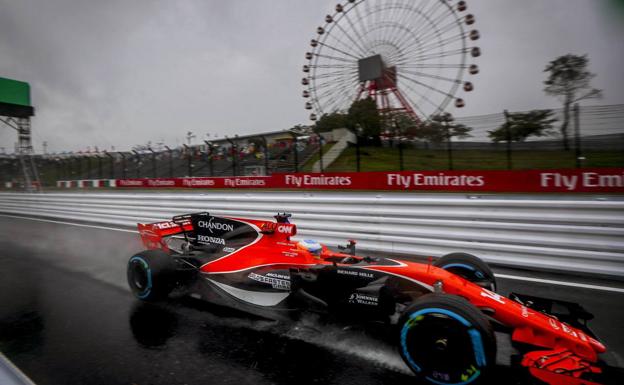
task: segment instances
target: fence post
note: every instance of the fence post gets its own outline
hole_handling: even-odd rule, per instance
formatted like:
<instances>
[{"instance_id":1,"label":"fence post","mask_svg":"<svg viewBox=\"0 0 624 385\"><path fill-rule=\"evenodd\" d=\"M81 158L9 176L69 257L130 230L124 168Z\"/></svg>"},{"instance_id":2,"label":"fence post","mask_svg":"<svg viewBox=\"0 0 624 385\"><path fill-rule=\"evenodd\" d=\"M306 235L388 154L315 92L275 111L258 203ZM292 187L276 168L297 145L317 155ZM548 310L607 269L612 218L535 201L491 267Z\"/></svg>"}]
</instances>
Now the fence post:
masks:
<instances>
[{"instance_id":1,"label":"fence post","mask_svg":"<svg viewBox=\"0 0 624 385\"><path fill-rule=\"evenodd\" d=\"M191 147L190 147L185 144L183 144L184 147L186 151L187 161L187 173L189 177L192 177L192 160Z\"/></svg>"},{"instance_id":2,"label":"fence post","mask_svg":"<svg viewBox=\"0 0 624 385\"><path fill-rule=\"evenodd\" d=\"M504 112L505 122L506 145L507 170L511 170L512 168L512 157L511 138L511 134L509 120L509 114L507 110L505 108Z\"/></svg>"},{"instance_id":3,"label":"fence post","mask_svg":"<svg viewBox=\"0 0 624 385\"><path fill-rule=\"evenodd\" d=\"M320 133L317 133L317 135L319 139L319 154L320 170L321 174L324 170L323 163L323 139Z\"/></svg>"},{"instance_id":4,"label":"fence post","mask_svg":"<svg viewBox=\"0 0 624 385\"><path fill-rule=\"evenodd\" d=\"M169 177L172 178L173 178L173 150L167 146L164 146L168 152L169 156Z\"/></svg>"},{"instance_id":5,"label":"fence post","mask_svg":"<svg viewBox=\"0 0 624 385\"><path fill-rule=\"evenodd\" d=\"M236 176L237 174L237 165L236 161L237 151L236 145L231 139L226 136L226 140L231 144L231 148L232 164L232 176Z\"/></svg>"},{"instance_id":6,"label":"fence post","mask_svg":"<svg viewBox=\"0 0 624 385\"><path fill-rule=\"evenodd\" d=\"M80 157L75 158L77 159L77 163L78 165L77 170L76 179L83 179L82 176L82 157L78 156Z\"/></svg>"},{"instance_id":7,"label":"fence post","mask_svg":"<svg viewBox=\"0 0 624 385\"><path fill-rule=\"evenodd\" d=\"M573 107L574 118L575 148L576 168L581 168L583 159L582 154L580 132L579 113L580 115L579 106L576 102Z\"/></svg>"},{"instance_id":8,"label":"fence post","mask_svg":"<svg viewBox=\"0 0 624 385\"><path fill-rule=\"evenodd\" d=\"M123 179L126 179L127 177L127 162L126 155L122 152L118 153L122 156L122 175Z\"/></svg>"},{"instance_id":9,"label":"fence post","mask_svg":"<svg viewBox=\"0 0 624 385\"><path fill-rule=\"evenodd\" d=\"M298 142L298 138L296 134L294 132L290 131L289 132L293 139L293 145L294 165L294 172L298 174L298 162L299 164L298 155L298 150L297 146ZM263 138L265 141L265 148L267 147L266 145L267 141L263 136ZM267 176L268 174L268 165L267 168ZM265 158L266 160L266 155Z\"/></svg>"},{"instance_id":10,"label":"fence post","mask_svg":"<svg viewBox=\"0 0 624 385\"><path fill-rule=\"evenodd\" d=\"M157 178L157 174L156 157L156 153L150 146L148 149L152 154L152 167L153 177L156 178Z\"/></svg>"},{"instance_id":11,"label":"fence post","mask_svg":"<svg viewBox=\"0 0 624 385\"><path fill-rule=\"evenodd\" d=\"M136 163L136 178L140 178L142 173L141 172L142 160L140 155L136 150L132 150L133 154L134 153L137 160Z\"/></svg>"},{"instance_id":12,"label":"fence post","mask_svg":"<svg viewBox=\"0 0 624 385\"><path fill-rule=\"evenodd\" d=\"M63 179L62 174L62 160L60 159L56 159L55 164L56 162L56 178L57 180L61 180Z\"/></svg>"},{"instance_id":13,"label":"fence post","mask_svg":"<svg viewBox=\"0 0 624 385\"><path fill-rule=\"evenodd\" d=\"M361 160L360 156L360 136L358 132L356 135L356 140L355 144L356 148L356 171L359 172L360 172L361 168L360 164Z\"/></svg>"},{"instance_id":14,"label":"fence post","mask_svg":"<svg viewBox=\"0 0 624 385\"><path fill-rule=\"evenodd\" d=\"M265 170L265 175L267 175L267 176L271 174L269 168L269 154L268 141L265 136L260 137L263 139L264 147Z\"/></svg>"},{"instance_id":15,"label":"fence post","mask_svg":"<svg viewBox=\"0 0 624 385\"><path fill-rule=\"evenodd\" d=\"M403 144L401 138L399 138L398 146L399 154L399 165L400 171L403 171L404 169L404 163Z\"/></svg>"},{"instance_id":16,"label":"fence post","mask_svg":"<svg viewBox=\"0 0 624 385\"><path fill-rule=\"evenodd\" d=\"M214 173L213 164L213 145L211 142L204 140L204 142L207 146L208 151L208 161L209 167L210 175L212 178Z\"/></svg>"},{"instance_id":17,"label":"fence post","mask_svg":"<svg viewBox=\"0 0 624 385\"><path fill-rule=\"evenodd\" d=\"M87 179L91 179L92 177L92 171L91 156L89 155L88 154L86 158L87 160Z\"/></svg>"},{"instance_id":18,"label":"fence post","mask_svg":"<svg viewBox=\"0 0 624 385\"><path fill-rule=\"evenodd\" d=\"M453 158L452 149L451 134L448 120L445 120L444 125L445 123L447 138L447 150L449 166L449 170L453 170Z\"/></svg>"},{"instance_id":19,"label":"fence post","mask_svg":"<svg viewBox=\"0 0 624 385\"><path fill-rule=\"evenodd\" d=\"M110 162L109 166L110 165L109 169L110 175L110 179L115 179L114 168L114 156L106 151L104 151L105 155L109 156Z\"/></svg>"},{"instance_id":20,"label":"fence post","mask_svg":"<svg viewBox=\"0 0 624 385\"><path fill-rule=\"evenodd\" d=\"M103 179L103 174L102 159L99 154L97 156L96 154L98 161L98 179Z\"/></svg>"}]
</instances>

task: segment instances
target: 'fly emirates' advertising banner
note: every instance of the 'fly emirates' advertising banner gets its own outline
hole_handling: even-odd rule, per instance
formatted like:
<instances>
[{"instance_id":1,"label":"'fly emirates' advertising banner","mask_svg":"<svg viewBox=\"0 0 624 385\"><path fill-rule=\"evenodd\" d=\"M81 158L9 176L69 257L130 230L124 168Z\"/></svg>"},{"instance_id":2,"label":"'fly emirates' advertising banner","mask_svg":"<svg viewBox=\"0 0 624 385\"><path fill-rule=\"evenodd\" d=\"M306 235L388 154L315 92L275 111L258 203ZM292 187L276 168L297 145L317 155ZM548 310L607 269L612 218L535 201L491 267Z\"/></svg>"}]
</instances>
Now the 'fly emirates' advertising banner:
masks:
<instances>
[{"instance_id":1,"label":"'fly emirates' advertising banner","mask_svg":"<svg viewBox=\"0 0 624 385\"><path fill-rule=\"evenodd\" d=\"M600 168L596 169L523 170L514 171L424 171L337 173L294 173L274 174L269 176L221 177L120 179L116 180L116 186L124 188L245 188L352 190L454 191L503 192L572 192L593 193L624 192L624 168Z\"/></svg>"}]
</instances>

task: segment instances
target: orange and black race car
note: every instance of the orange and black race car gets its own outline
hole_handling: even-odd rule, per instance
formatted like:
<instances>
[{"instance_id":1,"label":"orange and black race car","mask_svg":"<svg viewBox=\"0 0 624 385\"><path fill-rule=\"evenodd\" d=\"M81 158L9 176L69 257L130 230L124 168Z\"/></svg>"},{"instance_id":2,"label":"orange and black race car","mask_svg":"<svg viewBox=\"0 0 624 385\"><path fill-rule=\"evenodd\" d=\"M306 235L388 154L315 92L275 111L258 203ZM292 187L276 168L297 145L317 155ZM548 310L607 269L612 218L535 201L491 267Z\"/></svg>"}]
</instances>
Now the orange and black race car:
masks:
<instances>
[{"instance_id":1,"label":"orange and black race car","mask_svg":"<svg viewBox=\"0 0 624 385\"><path fill-rule=\"evenodd\" d=\"M520 364L532 377L548 384L597 384L601 370L599 354L605 352L605 347L587 327L587 321L593 317L578 304L511 293L508 297L497 294L494 274L483 261L467 253L452 253L429 263L417 263L412 260L357 256L353 240L336 252L313 240L294 241L297 227L289 221L290 214L278 214L273 221L211 216L207 212L176 216L170 221L137 225L146 250L129 258L127 274L131 290L140 300L156 300L166 297L174 288L208 301L271 318L291 318L306 312L314 312L350 322L369 322L386 325L393 333L400 354L411 370L424 381L435 384L469 384L487 380L496 362L496 331L507 332L518 354Z\"/></svg>"}]
</instances>

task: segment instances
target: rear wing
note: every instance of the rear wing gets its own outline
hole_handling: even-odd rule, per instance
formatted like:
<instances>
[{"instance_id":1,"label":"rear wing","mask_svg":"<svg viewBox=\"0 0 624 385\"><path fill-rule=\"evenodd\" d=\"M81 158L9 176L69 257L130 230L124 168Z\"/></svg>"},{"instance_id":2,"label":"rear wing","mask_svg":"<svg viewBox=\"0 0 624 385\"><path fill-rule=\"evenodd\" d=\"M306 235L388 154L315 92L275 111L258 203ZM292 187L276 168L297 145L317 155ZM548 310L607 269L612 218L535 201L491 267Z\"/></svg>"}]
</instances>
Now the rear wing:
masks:
<instances>
[{"instance_id":1,"label":"rear wing","mask_svg":"<svg viewBox=\"0 0 624 385\"><path fill-rule=\"evenodd\" d=\"M214 216L206 212L198 212L173 217L171 220L145 224L138 223L137 227L143 243L147 249L162 249L166 251L170 251L168 239L173 238L184 239L188 244L199 247L200 245L232 248L233 244L238 247L246 242L250 242L260 236L265 236L275 241L287 241L296 234L297 229L295 224L288 223L287 218L284 214L278 214L275 221L268 221L229 217Z\"/></svg>"}]
</instances>

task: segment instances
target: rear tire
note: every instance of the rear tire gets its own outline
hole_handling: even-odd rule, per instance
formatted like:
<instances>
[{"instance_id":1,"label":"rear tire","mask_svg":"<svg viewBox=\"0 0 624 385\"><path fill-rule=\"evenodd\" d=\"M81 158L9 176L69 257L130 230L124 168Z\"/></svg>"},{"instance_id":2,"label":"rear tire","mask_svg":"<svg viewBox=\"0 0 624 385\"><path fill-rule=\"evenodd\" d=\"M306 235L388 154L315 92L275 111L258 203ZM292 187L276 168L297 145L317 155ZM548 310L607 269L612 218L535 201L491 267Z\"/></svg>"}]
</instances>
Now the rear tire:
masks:
<instances>
[{"instance_id":1,"label":"rear tire","mask_svg":"<svg viewBox=\"0 0 624 385\"><path fill-rule=\"evenodd\" d=\"M457 252L445 255L437 260L433 265L455 274L491 291L496 292L497 286L495 276L487 264L476 256L467 253Z\"/></svg>"},{"instance_id":2,"label":"rear tire","mask_svg":"<svg viewBox=\"0 0 624 385\"><path fill-rule=\"evenodd\" d=\"M175 262L171 256L161 250L148 250L136 254L128 260L127 275L128 283L135 296L139 299L147 301L153 301L165 298L171 291L175 283Z\"/></svg>"},{"instance_id":3,"label":"rear tire","mask_svg":"<svg viewBox=\"0 0 624 385\"><path fill-rule=\"evenodd\" d=\"M427 382L446 385L473 384L484 380L495 363L496 353L496 342L494 333L490 324L484 315L475 307L463 298L452 295L431 293L420 297L404 312L399 321L399 351L405 362L416 375Z\"/></svg>"}]
</instances>

